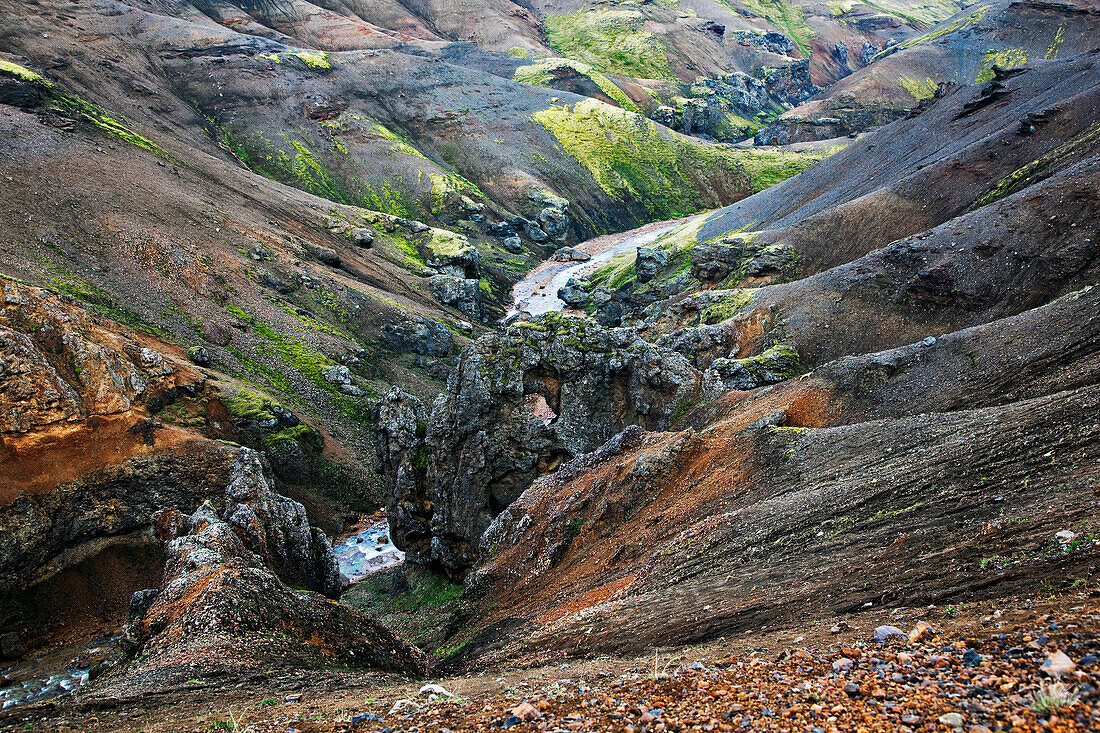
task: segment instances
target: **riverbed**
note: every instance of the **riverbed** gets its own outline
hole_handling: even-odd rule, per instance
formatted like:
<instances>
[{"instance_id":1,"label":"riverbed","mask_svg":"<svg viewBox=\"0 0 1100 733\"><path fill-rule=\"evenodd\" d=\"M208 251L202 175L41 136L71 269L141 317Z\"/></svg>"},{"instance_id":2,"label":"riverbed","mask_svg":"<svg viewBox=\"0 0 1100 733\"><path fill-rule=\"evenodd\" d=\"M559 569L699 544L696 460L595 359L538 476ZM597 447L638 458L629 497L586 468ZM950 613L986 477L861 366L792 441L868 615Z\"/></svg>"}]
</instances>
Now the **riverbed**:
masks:
<instances>
[{"instance_id":1,"label":"riverbed","mask_svg":"<svg viewBox=\"0 0 1100 733\"><path fill-rule=\"evenodd\" d=\"M387 522L383 520L369 524L364 528L337 544L333 547L339 566L342 580L347 583L355 583L375 572L404 561L404 553L393 545Z\"/></svg>"},{"instance_id":2,"label":"riverbed","mask_svg":"<svg viewBox=\"0 0 1100 733\"><path fill-rule=\"evenodd\" d=\"M584 262L558 262L551 257L531 271L512 288L513 303L504 320L520 315L534 316L552 311L562 311L566 306L556 293L572 278L579 279L593 272L601 265L619 254L652 244L661 235L678 227L691 217L682 219L652 223L634 230L595 238L577 245L576 248L590 255L591 259Z\"/></svg>"}]
</instances>

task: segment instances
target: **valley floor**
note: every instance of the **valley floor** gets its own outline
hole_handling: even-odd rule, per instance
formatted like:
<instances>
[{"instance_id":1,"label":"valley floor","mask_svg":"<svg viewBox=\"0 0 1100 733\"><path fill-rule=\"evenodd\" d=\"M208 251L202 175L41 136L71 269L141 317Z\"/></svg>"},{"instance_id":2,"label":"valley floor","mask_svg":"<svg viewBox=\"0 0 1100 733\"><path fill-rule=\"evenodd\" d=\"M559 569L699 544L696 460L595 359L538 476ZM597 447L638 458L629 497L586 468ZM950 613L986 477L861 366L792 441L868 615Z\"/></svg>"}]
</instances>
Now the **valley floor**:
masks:
<instances>
[{"instance_id":1,"label":"valley floor","mask_svg":"<svg viewBox=\"0 0 1100 733\"><path fill-rule=\"evenodd\" d=\"M38 731L143 731L147 733L227 731L333 733L352 731L475 731L506 728L517 731L719 731L742 730L829 731L1086 731L1100 726L1100 592L1085 590L1056 597L1019 597L953 607L870 609L842 620L805 619L803 623L731 636L703 646L656 650L652 656L633 658L602 657L546 667L517 667L437 680L416 680L328 671L253 678L228 685L223 681L193 680L193 689L140 698L120 692L118 701L81 702L80 695L31 706L0 718L0 729ZM911 634L874 642L875 631L892 626ZM923 623L932 630L911 640ZM425 689L429 682L446 690Z\"/></svg>"}]
</instances>

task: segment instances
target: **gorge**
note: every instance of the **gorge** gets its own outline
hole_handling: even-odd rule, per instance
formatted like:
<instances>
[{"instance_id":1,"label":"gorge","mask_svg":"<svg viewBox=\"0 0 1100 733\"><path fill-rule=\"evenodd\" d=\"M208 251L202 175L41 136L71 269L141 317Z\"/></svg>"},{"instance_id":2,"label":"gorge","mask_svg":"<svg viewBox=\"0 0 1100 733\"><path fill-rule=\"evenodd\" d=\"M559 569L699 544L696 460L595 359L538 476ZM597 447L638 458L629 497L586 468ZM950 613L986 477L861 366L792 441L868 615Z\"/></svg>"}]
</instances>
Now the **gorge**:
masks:
<instances>
[{"instance_id":1,"label":"gorge","mask_svg":"<svg viewBox=\"0 0 1100 733\"><path fill-rule=\"evenodd\" d=\"M83 731L806 730L1091 730L1100 724L1100 378L1100 7L1092 0L893 2L728 1L0 0L0 698L0 730Z\"/></svg>"}]
</instances>

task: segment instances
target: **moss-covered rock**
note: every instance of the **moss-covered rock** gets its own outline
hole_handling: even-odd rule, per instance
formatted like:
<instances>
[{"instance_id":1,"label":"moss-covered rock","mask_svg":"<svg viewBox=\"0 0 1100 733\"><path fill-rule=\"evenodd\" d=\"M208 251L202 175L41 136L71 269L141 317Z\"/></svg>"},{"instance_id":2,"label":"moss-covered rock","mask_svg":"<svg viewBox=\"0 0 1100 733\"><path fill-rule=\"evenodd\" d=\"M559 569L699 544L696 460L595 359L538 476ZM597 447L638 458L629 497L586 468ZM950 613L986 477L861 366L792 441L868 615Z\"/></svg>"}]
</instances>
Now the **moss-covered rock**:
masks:
<instances>
[{"instance_id":1,"label":"moss-covered rock","mask_svg":"<svg viewBox=\"0 0 1100 733\"><path fill-rule=\"evenodd\" d=\"M715 359L710 368L720 375L725 386L730 389L747 390L770 384L778 383L799 375L802 370L799 354L789 345L779 344L759 355L742 359Z\"/></svg>"}]
</instances>

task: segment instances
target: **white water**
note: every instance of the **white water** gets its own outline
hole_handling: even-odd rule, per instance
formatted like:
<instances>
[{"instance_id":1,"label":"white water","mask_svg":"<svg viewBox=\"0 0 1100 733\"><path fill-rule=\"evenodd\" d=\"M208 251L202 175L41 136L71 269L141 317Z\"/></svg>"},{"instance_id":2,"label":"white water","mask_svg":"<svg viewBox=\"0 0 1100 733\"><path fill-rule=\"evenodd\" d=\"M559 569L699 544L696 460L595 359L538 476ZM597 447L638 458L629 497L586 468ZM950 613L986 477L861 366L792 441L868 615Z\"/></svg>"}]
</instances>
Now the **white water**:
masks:
<instances>
[{"instance_id":1,"label":"white water","mask_svg":"<svg viewBox=\"0 0 1100 733\"><path fill-rule=\"evenodd\" d=\"M111 655L118 637L73 643L47 652L41 656L27 659L0 670L0 707L1 711L17 705L34 702L75 691L88 681L91 667Z\"/></svg>"},{"instance_id":2,"label":"white water","mask_svg":"<svg viewBox=\"0 0 1100 733\"><path fill-rule=\"evenodd\" d=\"M556 294L571 278L579 278L621 253L652 244L659 236L680 226L683 221L678 221L670 225L630 236L593 255L589 261L576 263L560 263L548 261L549 266L536 268L512 288L513 304L505 319L519 313L524 313L530 316L564 309L565 305Z\"/></svg>"},{"instance_id":3,"label":"white water","mask_svg":"<svg viewBox=\"0 0 1100 733\"><path fill-rule=\"evenodd\" d=\"M371 525L333 547L342 577L351 583L357 582L372 573L404 561L404 554L393 545L387 523L383 521Z\"/></svg>"}]
</instances>

